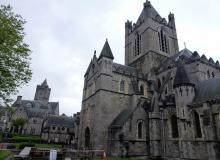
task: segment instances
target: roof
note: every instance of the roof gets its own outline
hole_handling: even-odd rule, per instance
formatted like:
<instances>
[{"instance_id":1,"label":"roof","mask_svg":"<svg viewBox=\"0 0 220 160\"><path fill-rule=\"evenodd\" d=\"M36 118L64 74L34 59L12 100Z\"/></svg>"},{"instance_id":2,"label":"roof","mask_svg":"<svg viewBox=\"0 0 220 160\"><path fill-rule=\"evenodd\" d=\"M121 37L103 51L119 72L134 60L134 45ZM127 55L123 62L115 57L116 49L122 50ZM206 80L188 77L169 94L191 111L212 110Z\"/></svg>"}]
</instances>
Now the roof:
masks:
<instances>
[{"instance_id":1,"label":"roof","mask_svg":"<svg viewBox=\"0 0 220 160\"><path fill-rule=\"evenodd\" d=\"M27 116L30 118L44 118L45 117L47 112L44 112L46 111L42 109L38 109L30 108L32 109L27 109Z\"/></svg>"},{"instance_id":2,"label":"roof","mask_svg":"<svg viewBox=\"0 0 220 160\"><path fill-rule=\"evenodd\" d=\"M47 125L45 126L55 126L66 127L73 128L74 126L74 121L73 117L61 116L60 116L51 115L47 117Z\"/></svg>"},{"instance_id":3,"label":"roof","mask_svg":"<svg viewBox=\"0 0 220 160\"><path fill-rule=\"evenodd\" d=\"M188 77L188 76L185 69L183 65L182 65L177 68L175 77L173 85L175 87L186 84L189 85L194 85L190 80Z\"/></svg>"},{"instance_id":4,"label":"roof","mask_svg":"<svg viewBox=\"0 0 220 160\"><path fill-rule=\"evenodd\" d=\"M197 51L192 52L188 49L186 48L184 49L170 57L169 57L162 62L159 67L157 71L159 73L171 68L176 67L179 65L180 65L193 62L198 61L205 64L210 65L215 68L220 69L219 63L218 61L214 62L212 58L211 58L208 60L205 55L203 55L200 57Z\"/></svg>"},{"instance_id":5,"label":"roof","mask_svg":"<svg viewBox=\"0 0 220 160\"><path fill-rule=\"evenodd\" d=\"M116 63L113 63L113 67L112 71L115 72L119 73L124 74L135 76L137 76L137 69L133 67L120 64Z\"/></svg>"},{"instance_id":6,"label":"roof","mask_svg":"<svg viewBox=\"0 0 220 160\"><path fill-rule=\"evenodd\" d=\"M196 87L196 93L195 97L193 101L193 103L206 102L204 101L215 100L219 100L220 98L220 78L218 77L211 79L200 82Z\"/></svg>"},{"instance_id":7,"label":"roof","mask_svg":"<svg viewBox=\"0 0 220 160\"><path fill-rule=\"evenodd\" d=\"M141 22L142 22L144 17L149 17L154 19L160 21L164 20L159 14L156 10L151 4L150 1L147 0L144 4L144 7L137 21L137 24Z\"/></svg>"},{"instance_id":8,"label":"roof","mask_svg":"<svg viewBox=\"0 0 220 160\"><path fill-rule=\"evenodd\" d=\"M122 111L113 121L111 125L111 127L119 127L123 126L123 125L133 112L133 111L134 110L126 109Z\"/></svg>"},{"instance_id":9,"label":"roof","mask_svg":"<svg viewBox=\"0 0 220 160\"><path fill-rule=\"evenodd\" d=\"M94 66L97 62L96 51L94 53L93 59L91 60L89 65L86 71L85 75L87 75L89 72L93 64Z\"/></svg>"},{"instance_id":10,"label":"roof","mask_svg":"<svg viewBox=\"0 0 220 160\"><path fill-rule=\"evenodd\" d=\"M171 57L171 59L174 59L172 60L177 61L181 58L183 58L190 59L190 58L193 54L191 51L186 48L182 50L176 54Z\"/></svg>"},{"instance_id":11,"label":"roof","mask_svg":"<svg viewBox=\"0 0 220 160\"><path fill-rule=\"evenodd\" d=\"M116 63L113 63L113 66L112 71L117 73L129 76L137 77L140 78L144 78L144 76L141 72L140 74L135 67L124 65Z\"/></svg>"},{"instance_id":12,"label":"roof","mask_svg":"<svg viewBox=\"0 0 220 160\"><path fill-rule=\"evenodd\" d=\"M188 61L191 60L191 57L197 56L191 52L191 51L186 48L182 50L170 57L169 57L163 61L159 67L158 71L160 72L176 66L184 61Z\"/></svg>"},{"instance_id":13,"label":"roof","mask_svg":"<svg viewBox=\"0 0 220 160\"><path fill-rule=\"evenodd\" d=\"M45 79L41 85L43 87L48 87L47 80Z\"/></svg>"},{"instance_id":14,"label":"roof","mask_svg":"<svg viewBox=\"0 0 220 160\"><path fill-rule=\"evenodd\" d=\"M20 100L21 104L17 104L17 100L13 105L15 106L19 105L20 107L20 105L25 108L28 109L44 110L45 113L45 110L49 110L50 115L51 114L55 114L56 112L56 110L59 106L59 102L48 102L47 104L40 102L42 101L36 100L21 100L21 102Z\"/></svg>"},{"instance_id":15,"label":"roof","mask_svg":"<svg viewBox=\"0 0 220 160\"><path fill-rule=\"evenodd\" d=\"M108 57L106 58L114 59L114 57L112 53L111 49L107 40L106 41L100 54L99 59L103 57Z\"/></svg>"}]
</instances>

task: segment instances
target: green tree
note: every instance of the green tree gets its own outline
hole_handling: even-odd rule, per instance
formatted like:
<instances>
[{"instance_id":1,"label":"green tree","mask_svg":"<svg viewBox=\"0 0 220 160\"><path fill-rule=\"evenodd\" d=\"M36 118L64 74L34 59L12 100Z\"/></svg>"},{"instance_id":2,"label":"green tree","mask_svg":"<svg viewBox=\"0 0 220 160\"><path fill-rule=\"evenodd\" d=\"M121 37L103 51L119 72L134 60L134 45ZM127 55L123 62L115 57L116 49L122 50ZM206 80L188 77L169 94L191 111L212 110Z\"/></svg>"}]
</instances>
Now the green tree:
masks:
<instances>
[{"instance_id":1,"label":"green tree","mask_svg":"<svg viewBox=\"0 0 220 160\"><path fill-rule=\"evenodd\" d=\"M16 108L15 107L7 106L6 109L9 120L10 122L12 118L12 117L16 111Z\"/></svg>"},{"instance_id":2,"label":"green tree","mask_svg":"<svg viewBox=\"0 0 220 160\"><path fill-rule=\"evenodd\" d=\"M22 131L22 129L27 122L27 119L21 117L13 120L12 119L12 124L15 128L15 132L21 133Z\"/></svg>"},{"instance_id":3,"label":"green tree","mask_svg":"<svg viewBox=\"0 0 220 160\"><path fill-rule=\"evenodd\" d=\"M13 126L19 127L23 127L26 122L27 124L27 119L20 117L22 118L18 118L13 120L12 121Z\"/></svg>"},{"instance_id":4,"label":"green tree","mask_svg":"<svg viewBox=\"0 0 220 160\"><path fill-rule=\"evenodd\" d=\"M24 35L25 37L24 28L25 20L21 16L16 14L12 12L12 7L0 5L0 10L0 102L3 102L7 104L10 100L10 96L17 93L19 87L29 82L31 78L32 74L30 67L30 50L28 45L24 41Z\"/></svg>"}]
</instances>

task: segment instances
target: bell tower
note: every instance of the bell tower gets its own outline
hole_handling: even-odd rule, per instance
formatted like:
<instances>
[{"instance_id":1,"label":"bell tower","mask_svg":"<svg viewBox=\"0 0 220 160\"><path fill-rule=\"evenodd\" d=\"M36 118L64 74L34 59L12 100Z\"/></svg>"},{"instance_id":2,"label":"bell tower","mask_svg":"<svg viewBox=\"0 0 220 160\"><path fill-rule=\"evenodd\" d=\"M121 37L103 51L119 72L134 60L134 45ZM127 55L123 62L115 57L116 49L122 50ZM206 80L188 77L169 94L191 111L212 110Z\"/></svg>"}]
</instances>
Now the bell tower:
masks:
<instances>
[{"instance_id":1,"label":"bell tower","mask_svg":"<svg viewBox=\"0 0 220 160\"><path fill-rule=\"evenodd\" d=\"M44 102L44 103L48 103L49 101L50 96L51 88L50 89L47 83L47 80L45 79L41 85L37 85L37 86L35 94L34 100L38 100Z\"/></svg>"},{"instance_id":2,"label":"bell tower","mask_svg":"<svg viewBox=\"0 0 220 160\"><path fill-rule=\"evenodd\" d=\"M130 20L125 23L125 65L133 66L143 73L148 74L151 70L159 65L164 58L171 56L179 51L175 22L174 14L170 13L168 17L168 21L164 18L161 17L148 0L143 4L143 9L136 23L132 23Z\"/></svg>"}]
</instances>

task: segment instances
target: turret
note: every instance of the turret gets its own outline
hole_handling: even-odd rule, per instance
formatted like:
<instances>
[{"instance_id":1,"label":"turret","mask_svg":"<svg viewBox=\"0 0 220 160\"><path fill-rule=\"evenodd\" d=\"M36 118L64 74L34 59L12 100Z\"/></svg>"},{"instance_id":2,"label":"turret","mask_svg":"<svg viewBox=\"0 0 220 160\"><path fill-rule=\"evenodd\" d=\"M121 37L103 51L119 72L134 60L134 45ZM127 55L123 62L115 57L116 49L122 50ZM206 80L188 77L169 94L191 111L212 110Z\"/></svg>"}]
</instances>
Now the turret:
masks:
<instances>
[{"instance_id":1,"label":"turret","mask_svg":"<svg viewBox=\"0 0 220 160\"><path fill-rule=\"evenodd\" d=\"M35 91L35 96L34 100L38 100L44 102L44 103L48 103L49 101L50 96L51 88L50 89L47 83L47 80L45 79L41 85L37 85L36 92Z\"/></svg>"},{"instance_id":2,"label":"turret","mask_svg":"<svg viewBox=\"0 0 220 160\"><path fill-rule=\"evenodd\" d=\"M102 50L98 59L99 68L99 72L105 74L111 75L112 73L112 66L114 57L113 55L107 39L106 40L106 41L104 45Z\"/></svg>"},{"instance_id":3,"label":"turret","mask_svg":"<svg viewBox=\"0 0 220 160\"><path fill-rule=\"evenodd\" d=\"M132 21L127 20L127 22L125 24L125 36L127 36L132 30Z\"/></svg>"},{"instance_id":4,"label":"turret","mask_svg":"<svg viewBox=\"0 0 220 160\"><path fill-rule=\"evenodd\" d=\"M178 124L180 138L184 139L188 138L188 136L187 132L188 128L187 121L189 120L190 116L188 105L191 104L195 96L195 85L191 82L185 69L183 65L177 67L176 73L174 81L173 86L175 93L176 111L177 116L180 120Z\"/></svg>"},{"instance_id":5,"label":"turret","mask_svg":"<svg viewBox=\"0 0 220 160\"><path fill-rule=\"evenodd\" d=\"M168 16L168 20L169 20L168 24L171 28L176 29L175 20L174 14L172 13L171 12Z\"/></svg>"},{"instance_id":6,"label":"turret","mask_svg":"<svg viewBox=\"0 0 220 160\"><path fill-rule=\"evenodd\" d=\"M176 105L179 106L183 107L186 106L192 102L195 95L194 85L190 80L188 76L184 67L185 66L178 66L177 70L176 71L175 79L174 80L173 87L175 91L175 93Z\"/></svg>"}]
</instances>

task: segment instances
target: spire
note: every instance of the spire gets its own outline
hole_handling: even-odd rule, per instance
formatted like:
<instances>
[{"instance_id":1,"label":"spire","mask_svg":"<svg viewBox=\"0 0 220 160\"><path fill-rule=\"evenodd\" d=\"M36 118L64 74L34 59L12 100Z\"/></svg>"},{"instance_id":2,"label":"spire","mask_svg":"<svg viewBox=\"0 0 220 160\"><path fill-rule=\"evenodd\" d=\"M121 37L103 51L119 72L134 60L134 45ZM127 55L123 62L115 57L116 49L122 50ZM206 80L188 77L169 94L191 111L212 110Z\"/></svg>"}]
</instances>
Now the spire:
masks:
<instances>
[{"instance_id":1,"label":"spire","mask_svg":"<svg viewBox=\"0 0 220 160\"><path fill-rule=\"evenodd\" d=\"M99 57L100 60L102 57L105 57L113 60L114 58L114 56L113 55L110 47L107 38L106 41Z\"/></svg>"},{"instance_id":2,"label":"spire","mask_svg":"<svg viewBox=\"0 0 220 160\"><path fill-rule=\"evenodd\" d=\"M48 86L46 78L41 85L42 86Z\"/></svg>"},{"instance_id":3,"label":"spire","mask_svg":"<svg viewBox=\"0 0 220 160\"><path fill-rule=\"evenodd\" d=\"M178 66L175 77L174 81L173 86L176 87L183 85L193 85L195 84L191 83L185 70L184 66L180 65L182 66Z\"/></svg>"},{"instance_id":4,"label":"spire","mask_svg":"<svg viewBox=\"0 0 220 160\"><path fill-rule=\"evenodd\" d=\"M94 51L93 60L97 60L96 54L96 50Z\"/></svg>"}]
</instances>

